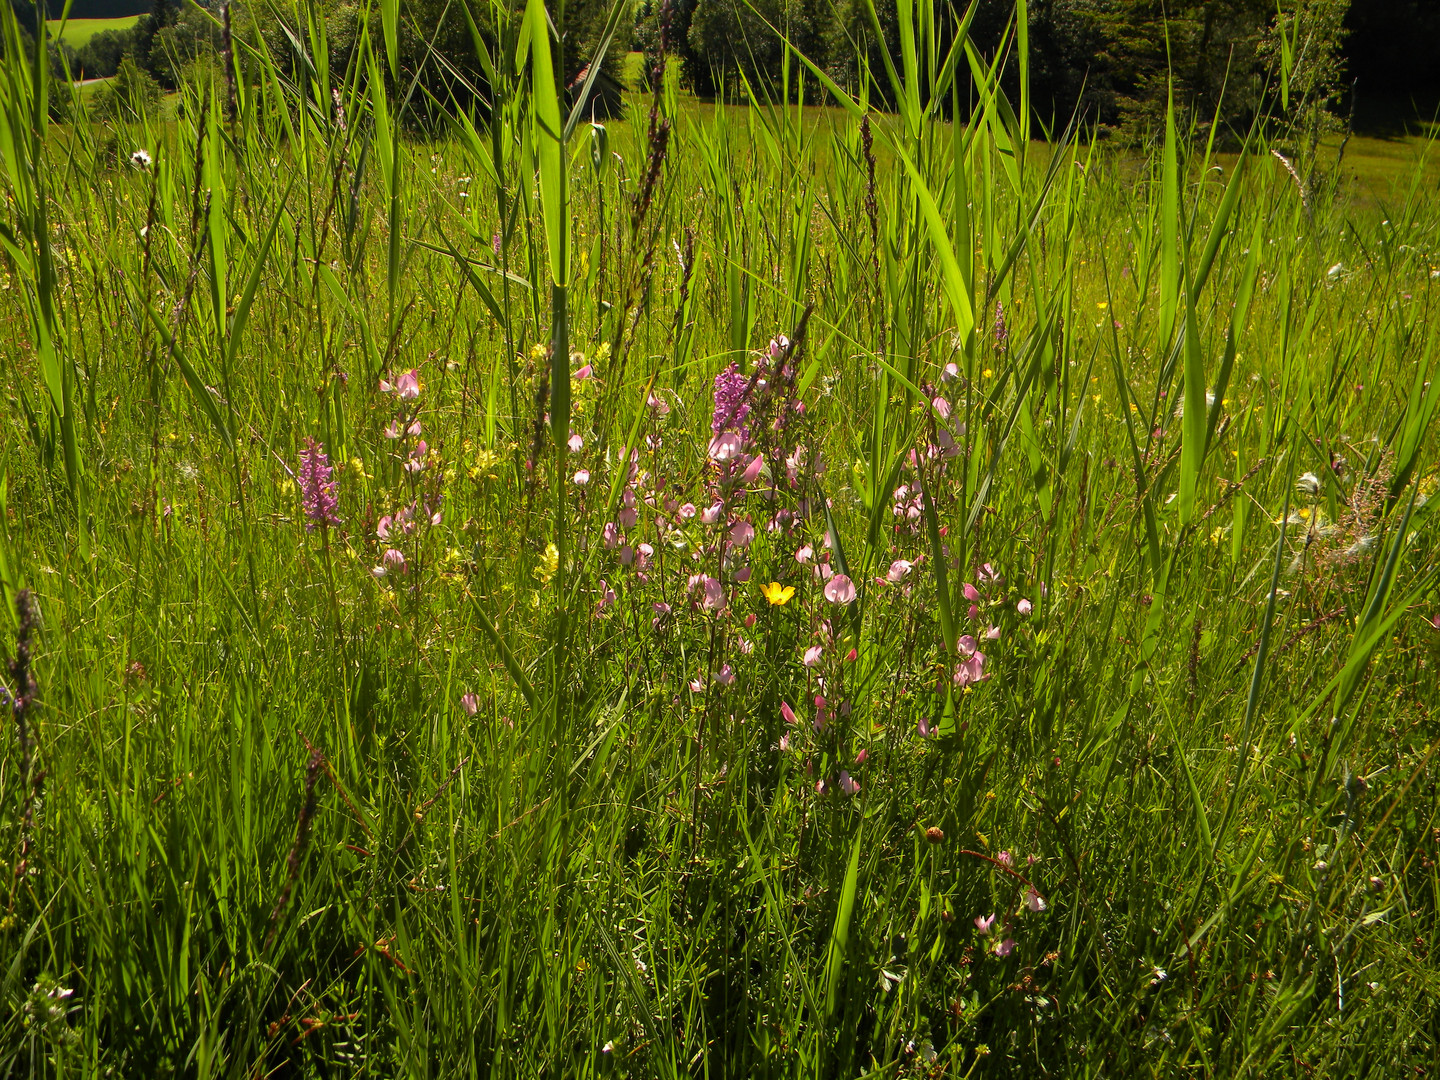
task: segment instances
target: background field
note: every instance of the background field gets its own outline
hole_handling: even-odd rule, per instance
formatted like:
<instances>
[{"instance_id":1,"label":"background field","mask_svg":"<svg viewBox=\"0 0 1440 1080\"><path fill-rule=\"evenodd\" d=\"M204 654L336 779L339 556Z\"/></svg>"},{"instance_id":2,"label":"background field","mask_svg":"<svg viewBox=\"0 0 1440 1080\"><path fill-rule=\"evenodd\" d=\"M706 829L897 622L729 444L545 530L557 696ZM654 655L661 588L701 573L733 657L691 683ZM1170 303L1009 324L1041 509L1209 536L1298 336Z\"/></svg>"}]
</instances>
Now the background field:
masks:
<instances>
[{"instance_id":1,"label":"background field","mask_svg":"<svg viewBox=\"0 0 1440 1080\"><path fill-rule=\"evenodd\" d=\"M125 17L82 19L72 18L62 23L59 19L46 22L51 32L57 39L77 49L86 44L97 33L108 30L121 31L131 29L138 22L139 16L127 16Z\"/></svg>"},{"instance_id":2,"label":"background field","mask_svg":"<svg viewBox=\"0 0 1440 1080\"><path fill-rule=\"evenodd\" d=\"M1440 196L1429 142L1352 140L1337 172L1336 143L1258 127L1245 154L1223 153L1168 111L1148 151L1118 150L1085 129L1043 138L1025 96L1004 97L994 68L950 64L918 11L884 111L849 99L818 109L757 87L743 106L682 95L677 71L602 124L568 118L543 55L544 8L531 4L524 25L492 27L490 111L427 116L390 71L382 4L349 78L333 82L321 23L246 54L233 108L220 66L156 104L53 124L13 46L0 85L8 259L0 290L0 589L9 720L0 767L0 1075L291 1076L1397 1076L1440 1068L1435 668L1440 661L1436 534ZM978 105L963 124L946 122L951 79Z\"/></svg>"}]
</instances>

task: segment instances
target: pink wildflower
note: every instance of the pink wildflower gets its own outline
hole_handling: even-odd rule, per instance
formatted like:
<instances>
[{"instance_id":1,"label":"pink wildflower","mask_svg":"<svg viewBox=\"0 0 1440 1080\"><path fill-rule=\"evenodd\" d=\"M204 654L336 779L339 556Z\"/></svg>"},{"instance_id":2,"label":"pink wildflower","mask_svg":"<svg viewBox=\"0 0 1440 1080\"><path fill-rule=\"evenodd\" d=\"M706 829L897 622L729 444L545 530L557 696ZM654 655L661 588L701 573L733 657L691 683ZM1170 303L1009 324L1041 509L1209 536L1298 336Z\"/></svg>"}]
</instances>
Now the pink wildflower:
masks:
<instances>
[{"instance_id":1,"label":"pink wildflower","mask_svg":"<svg viewBox=\"0 0 1440 1080\"><path fill-rule=\"evenodd\" d=\"M397 380L395 386L398 396L402 400L413 400L420 395L421 388L419 378L419 373L417 369L413 369L401 375Z\"/></svg>"},{"instance_id":2,"label":"pink wildflower","mask_svg":"<svg viewBox=\"0 0 1440 1080\"><path fill-rule=\"evenodd\" d=\"M716 578L707 575L703 578L702 583L704 595L704 607L708 610L717 610L724 606L724 595L722 583Z\"/></svg>"},{"instance_id":3,"label":"pink wildflower","mask_svg":"<svg viewBox=\"0 0 1440 1080\"><path fill-rule=\"evenodd\" d=\"M763 455L756 454L739 478L738 482L742 484L749 484L754 482L759 476L764 466L764 460Z\"/></svg>"},{"instance_id":4,"label":"pink wildflower","mask_svg":"<svg viewBox=\"0 0 1440 1080\"><path fill-rule=\"evenodd\" d=\"M749 433L745 421L750 409L746 396L749 381L740 371L738 364L733 363L714 378L714 411L712 421L712 432L717 436L730 432L736 433L742 438Z\"/></svg>"},{"instance_id":5,"label":"pink wildflower","mask_svg":"<svg viewBox=\"0 0 1440 1080\"><path fill-rule=\"evenodd\" d=\"M1005 958L1011 955L1015 948L1015 944L1014 940L1010 938L1006 938L995 947L995 955L1001 958Z\"/></svg>"},{"instance_id":6,"label":"pink wildflower","mask_svg":"<svg viewBox=\"0 0 1440 1080\"><path fill-rule=\"evenodd\" d=\"M738 432L728 431L714 435L709 445L708 452L710 457L717 462L726 462L738 456L743 450L743 438Z\"/></svg>"},{"instance_id":7,"label":"pink wildflower","mask_svg":"<svg viewBox=\"0 0 1440 1080\"><path fill-rule=\"evenodd\" d=\"M783 718L787 724L793 725L798 722L796 716L790 705L782 700L780 710Z\"/></svg>"},{"instance_id":8,"label":"pink wildflower","mask_svg":"<svg viewBox=\"0 0 1440 1080\"><path fill-rule=\"evenodd\" d=\"M818 664L823 654L823 647L817 644L810 647L805 651L803 658L803 662L806 667L813 667Z\"/></svg>"},{"instance_id":9,"label":"pink wildflower","mask_svg":"<svg viewBox=\"0 0 1440 1080\"><path fill-rule=\"evenodd\" d=\"M849 577L843 574L836 574L825 584L824 593L826 599L833 603L840 604L848 604L854 601L856 597L855 586Z\"/></svg>"},{"instance_id":10,"label":"pink wildflower","mask_svg":"<svg viewBox=\"0 0 1440 1080\"><path fill-rule=\"evenodd\" d=\"M1025 902L1028 909L1033 913L1039 913L1045 911L1047 907L1047 903L1041 894L1040 895L1033 885L1028 887L1025 896Z\"/></svg>"},{"instance_id":11,"label":"pink wildflower","mask_svg":"<svg viewBox=\"0 0 1440 1080\"><path fill-rule=\"evenodd\" d=\"M996 917L993 913L988 916L975 918L974 923L982 936L988 936L995 922Z\"/></svg>"},{"instance_id":12,"label":"pink wildflower","mask_svg":"<svg viewBox=\"0 0 1440 1080\"><path fill-rule=\"evenodd\" d=\"M1032 613L1033 607L1031 601L1027 599L1022 599L1017 602L1016 609L1021 616L1027 616Z\"/></svg>"},{"instance_id":13,"label":"pink wildflower","mask_svg":"<svg viewBox=\"0 0 1440 1080\"><path fill-rule=\"evenodd\" d=\"M474 693L468 692L461 697L460 702L462 708L468 715L475 716L478 710L478 699Z\"/></svg>"},{"instance_id":14,"label":"pink wildflower","mask_svg":"<svg viewBox=\"0 0 1440 1080\"><path fill-rule=\"evenodd\" d=\"M341 522L337 515L338 503L335 493L336 484L332 479L332 470L325 452L319 443L312 437L307 436L301 454L299 480L307 531L312 531L317 526L324 528L336 526Z\"/></svg>"},{"instance_id":15,"label":"pink wildflower","mask_svg":"<svg viewBox=\"0 0 1440 1080\"><path fill-rule=\"evenodd\" d=\"M861 789L861 785L851 777L848 772L842 770L839 780L840 787L843 793L849 796L857 795Z\"/></svg>"}]
</instances>

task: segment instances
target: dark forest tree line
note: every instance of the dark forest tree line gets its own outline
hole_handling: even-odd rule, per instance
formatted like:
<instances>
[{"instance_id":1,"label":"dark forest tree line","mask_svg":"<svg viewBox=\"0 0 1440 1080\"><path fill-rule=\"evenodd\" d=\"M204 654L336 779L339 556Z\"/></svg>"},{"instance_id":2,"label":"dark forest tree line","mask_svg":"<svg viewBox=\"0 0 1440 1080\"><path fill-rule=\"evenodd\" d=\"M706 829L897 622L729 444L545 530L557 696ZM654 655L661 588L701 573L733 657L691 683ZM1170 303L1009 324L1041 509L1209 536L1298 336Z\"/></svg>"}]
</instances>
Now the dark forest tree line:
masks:
<instances>
[{"instance_id":1,"label":"dark forest tree line","mask_svg":"<svg viewBox=\"0 0 1440 1080\"><path fill-rule=\"evenodd\" d=\"M1339 114L1343 96L1358 83L1360 92L1413 93L1439 67L1428 61L1440 43L1440 6L1416 0L1281 0L1237 0L1028 0L1031 104L1042 120L1060 123L1077 114L1102 128L1139 136L1152 131L1169 95L1201 125L1215 116L1232 129L1243 129L1261 109L1274 114L1279 64L1278 34L1290 33L1298 43L1290 102L1316 114ZM855 87L865 71L883 72L881 50L897 48L896 0L626 0L633 10L602 63L613 77L627 48L647 53L647 72L662 49L681 64L685 83L700 95L738 94L743 84L774 89L781 75L787 39L843 86ZM175 88L193 68L210 66L219 43L215 0L156 0L151 11L130 30L101 32L66 56L76 77L108 77L118 73L159 88ZM449 99L460 85L484 86L465 15L454 0L411 0L401 5L401 68L433 86L438 100ZM608 0L570 0L564 6L563 76L568 82L593 58L609 8ZM1007 74L1013 84L1019 61L1013 36L1004 36L1014 8L1014 0L977 0L970 37L988 55L1007 43ZM331 65L345 68L358 42L361 6L352 0L317 0L331 39ZM274 6L238 2L233 9L244 34L266 34L281 56L291 49ZM954 27L958 12L948 5L936 13L940 25ZM482 25L497 8L471 5ZM821 90L812 78L806 92L817 101Z\"/></svg>"}]
</instances>

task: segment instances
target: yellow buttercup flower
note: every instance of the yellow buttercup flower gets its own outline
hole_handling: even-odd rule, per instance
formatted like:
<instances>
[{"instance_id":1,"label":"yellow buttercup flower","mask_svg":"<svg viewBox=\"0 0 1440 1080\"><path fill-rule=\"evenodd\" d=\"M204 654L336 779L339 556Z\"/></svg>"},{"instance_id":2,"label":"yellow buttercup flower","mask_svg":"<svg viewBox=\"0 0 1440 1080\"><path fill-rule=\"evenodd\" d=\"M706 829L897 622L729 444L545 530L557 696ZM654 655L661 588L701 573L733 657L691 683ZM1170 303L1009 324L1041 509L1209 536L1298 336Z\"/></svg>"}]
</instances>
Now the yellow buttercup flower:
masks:
<instances>
[{"instance_id":1,"label":"yellow buttercup flower","mask_svg":"<svg viewBox=\"0 0 1440 1080\"><path fill-rule=\"evenodd\" d=\"M783 606L793 597L796 591L794 587L787 587L772 581L770 584L761 584L761 590L770 604L778 606Z\"/></svg>"}]
</instances>

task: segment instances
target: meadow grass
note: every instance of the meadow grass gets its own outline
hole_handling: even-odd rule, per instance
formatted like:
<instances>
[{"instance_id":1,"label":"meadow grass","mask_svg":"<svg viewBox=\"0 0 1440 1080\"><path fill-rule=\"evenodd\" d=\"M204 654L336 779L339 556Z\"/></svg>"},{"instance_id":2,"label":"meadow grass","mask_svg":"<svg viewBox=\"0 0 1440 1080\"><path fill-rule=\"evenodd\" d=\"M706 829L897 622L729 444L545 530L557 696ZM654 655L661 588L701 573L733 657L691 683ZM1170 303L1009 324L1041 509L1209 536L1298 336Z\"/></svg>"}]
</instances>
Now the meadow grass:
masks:
<instances>
[{"instance_id":1,"label":"meadow grass","mask_svg":"<svg viewBox=\"0 0 1440 1080\"><path fill-rule=\"evenodd\" d=\"M525 50L506 26L492 49L494 111L424 136L407 124L384 45L395 7L382 3L352 76L332 86L317 24L294 18L297 57L245 52L232 119L224 84L186 88L173 121L47 126L42 65L26 66L9 9L0 121L7 191L0 553L11 726L0 762L0 857L4 862L0 1060L5 1075L268 1076L1133 1076L1423 1075L1440 1065L1436 766L1435 321L1440 203L1423 163L1364 207L1324 176L1300 186L1262 140L1226 160L1176 124L1144 163L1028 123L1028 101L1006 102L983 58L944 61L918 11L889 115L856 100L816 113L755 90L747 109L685 103L672 75L617 123L567 125L543 55L544 9L531 0ZM943 123L945 96L962 83L978 103L968 125Z\"/></svg>"},{"instance_id":2,"label":"meadow grass","mask_svg":"<svg viewBox=\"0 0 1440 1080\"><path fill-rule=\"evenodd\" d=\"M61 41L76 49L83 47L95 34L110 30L122 31L131 29L138 21L139 16L124 16L112 18L58 19L47 20L47 28L57 41Z\"/></svg>"}]
</instances>

